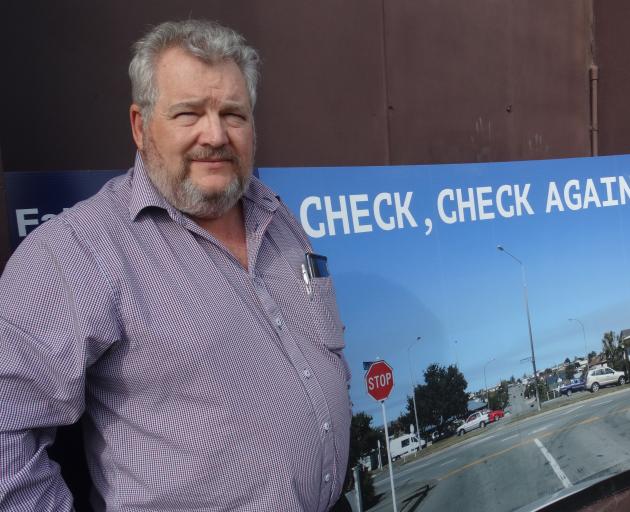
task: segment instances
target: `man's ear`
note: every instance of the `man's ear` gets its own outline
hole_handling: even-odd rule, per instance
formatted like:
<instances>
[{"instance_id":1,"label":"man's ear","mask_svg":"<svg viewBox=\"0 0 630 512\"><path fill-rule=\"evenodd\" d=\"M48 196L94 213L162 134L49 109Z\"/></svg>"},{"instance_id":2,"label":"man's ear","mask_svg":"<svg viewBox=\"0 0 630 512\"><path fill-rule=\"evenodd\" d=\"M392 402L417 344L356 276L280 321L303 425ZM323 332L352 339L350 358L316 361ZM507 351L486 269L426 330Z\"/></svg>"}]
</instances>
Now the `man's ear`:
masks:
<instances>
[{"instance_id":1,"label":"man's ear","mask_svg":"<svg viewBox=\"0 0 630 512\"><path fill-rule=\"evenodd\" d=\"M144 124L144 120L141 111L140 107L136 104L132 104L130 107L130 119L132 134L134 140L138 150L143 151L143 142Z\"/></svg>"}]
</instances>

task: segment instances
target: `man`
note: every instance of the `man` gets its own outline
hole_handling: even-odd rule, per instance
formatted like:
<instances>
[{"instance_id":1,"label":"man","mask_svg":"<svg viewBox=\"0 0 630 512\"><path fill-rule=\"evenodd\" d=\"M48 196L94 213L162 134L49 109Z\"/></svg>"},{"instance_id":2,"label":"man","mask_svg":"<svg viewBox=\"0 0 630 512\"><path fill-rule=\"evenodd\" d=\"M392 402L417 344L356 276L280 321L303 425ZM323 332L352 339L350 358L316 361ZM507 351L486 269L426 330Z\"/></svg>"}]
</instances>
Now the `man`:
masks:
<instances>
[{"instance_id":1,"label":"man","mask_svg":"<svg viewBox=\"0 0 630 512\"><path fill-rule=\"evenodd\" d=\"M347 385L350 375L342 355L343 333L329 276L306 272L305 255L312 250L300 226L274 194L251 175L254 151L254 119L258 57L238 33L214 23L192 20L158 25L136 44L130 68L133 96L130 114L133 137L138 149L135 165L127 174L108 182L98 194L40 226L18 248L0 281L0 510L66 511L72 509L72 497L45 449L54 441L55 427L83 419L86 454L95 489L91 500L96 510L206 511L321 511L331 509L340 497L347 463L350 413Z\"/></svg>"}]
</instances>

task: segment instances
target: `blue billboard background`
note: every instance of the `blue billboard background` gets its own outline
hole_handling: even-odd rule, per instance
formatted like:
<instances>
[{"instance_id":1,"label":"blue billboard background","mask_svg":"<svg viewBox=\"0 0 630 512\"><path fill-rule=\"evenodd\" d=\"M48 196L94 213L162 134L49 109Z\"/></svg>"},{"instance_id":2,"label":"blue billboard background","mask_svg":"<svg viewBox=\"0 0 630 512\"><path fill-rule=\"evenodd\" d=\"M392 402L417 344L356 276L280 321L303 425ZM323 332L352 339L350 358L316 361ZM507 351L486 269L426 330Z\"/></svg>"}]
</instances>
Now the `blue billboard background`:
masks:
<instances>
[{"instance_id":1,"label":"blue billboard background","mask_svg":"<svg viewBox=\"0 0 630 512\"><path fill-rule=\"evenodd\" d=\"M61 171L39 172L6 172L4 176L7 195L10 245L13 250L24 237L38 225L79 201L89 197L98 191L106 181L125 171Z\"/></svg>"},{"instance_id":2,"label":"blue billboard background","mask_svg":"<svg viewBox=\"0 0 630 512\"><path fill-rule=\"evenodd\" d=\"M630 328L630 279L628 275L630 248L630 156L524 162L445 165L327 168L259 168L258 175L280 195L309 232L316 252L328 256L331 273L335 279L341 315L346 327L346 353L353 375L351 391L355 412L366 411L378 420L378 405L364 391L362 362L383 358L395 369L395 388L388 402L392 420L404 410L414 382L422 382L422 372L430 363L456 364L465 375L471 392L483 388L483 368L489 385L531 373L529 338L523 299L522 268L526 274L537 364L539 371L590 351L600 352L602 333ZM107 179L123 171L56 173L5 173L13 246L47 214L54 214L95 192ZM505 253L497 250L499 244L523 262L523 267ZM567 319L578 318L585 326L585 339L579 325Z\"/></svg>"}]
</instances>

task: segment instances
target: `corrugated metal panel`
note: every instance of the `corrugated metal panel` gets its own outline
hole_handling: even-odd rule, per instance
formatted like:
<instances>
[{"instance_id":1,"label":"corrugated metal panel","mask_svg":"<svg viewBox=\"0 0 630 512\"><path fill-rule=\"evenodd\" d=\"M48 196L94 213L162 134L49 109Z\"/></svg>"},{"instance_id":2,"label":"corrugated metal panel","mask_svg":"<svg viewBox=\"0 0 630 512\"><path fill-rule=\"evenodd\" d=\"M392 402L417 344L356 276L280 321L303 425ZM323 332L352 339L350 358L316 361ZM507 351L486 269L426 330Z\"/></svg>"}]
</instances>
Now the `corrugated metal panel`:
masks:
<instances>
[{"instance_id":1,"label":"corrugated metal panel","mask_svg":"<svg viewBox=\"0 0 630 512\"><path fill-rule=\"evenodd\" d=\"M481 0L470 2L455 0L391 0L386 3L387 70L392 163L494 161L584 156L590 155L588 93L588 66L590 62L590 2L586 0L572 2Z\"/></svg>"},{"instance_id":2,"label":"corrugated metal panel","mask_svg":"<svg viewBox=\"0 0 630 512\"><path fill-rule=\"evenodd\" d=\"M594 4L596 55L596 60L599 68L598 95L600 154L613 154L630 153L630 66L627 59L630 54L630 3L626 0L596 0Z\"/></svg>"}]
</instances>

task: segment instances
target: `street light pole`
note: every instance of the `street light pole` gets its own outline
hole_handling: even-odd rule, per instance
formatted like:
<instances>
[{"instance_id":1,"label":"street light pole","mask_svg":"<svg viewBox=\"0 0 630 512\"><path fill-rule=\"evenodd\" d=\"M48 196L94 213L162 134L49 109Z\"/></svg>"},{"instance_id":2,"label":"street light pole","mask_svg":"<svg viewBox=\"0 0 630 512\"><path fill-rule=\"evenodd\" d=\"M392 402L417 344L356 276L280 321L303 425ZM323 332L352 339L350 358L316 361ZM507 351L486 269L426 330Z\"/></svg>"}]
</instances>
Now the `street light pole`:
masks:
<instances>
[{"instance_id":1,"label":"street light pole","mask_svg":"<svg viewBox=\"0 0 630 512\"><path fill-rule=\"evenodd\" d=\"M541 411L540 398L538 388L538 380L535 360L535 356L533 339L530 314L528 302L528 295L525 270L523 262L500 245L498 245L497 249L513 258L521 267L523 292L524 292L524 297L528 326L530 343L531 355L534 376L535 388L535 393L538 411Z\"/></svg>"},{"instance_id":2,"label":"street light pole","mask_svg":"<svg viewBox=\"0 0 630 512\"><path fill-rule=\"evenodd\" d=\"M586 370L588 373L589 363L587 344L584 325L583 324L579 319L575 318L571 318L567 319L570 321L574 321L579 323L582 329L584 342L586 358Z\"/></svg>"},{"instance_id":3,"label":"street light pole","mask_svg":"<svg viewBox=\"0 0 630 512\"><path fill-rule=\"evenodd\" d=\"M414 342L407 348L410 374L410 377L412 385L412 395L414 410L415 421L416 435L418 438L418 444L421 449L420 433L419 427L417 411L415 393L415 389L416 385L414 376L412 370L411 358L410 353L411 348L419 341L422 339L419 335Z\"/></svg>"},{"instance_id":4,"label":"street light pole","mask_svg":"<svg viewBox=\"0 0 630 512\"><path fill-rule=\"evenodd\" d=\"M485 363L483 368L484 382L484 386L486 394L486 402L489 410L489 395L486 378L486 368L489 363L493 362L497 358L492 358L492 359Z\"/></svg>"}]
</instances>

